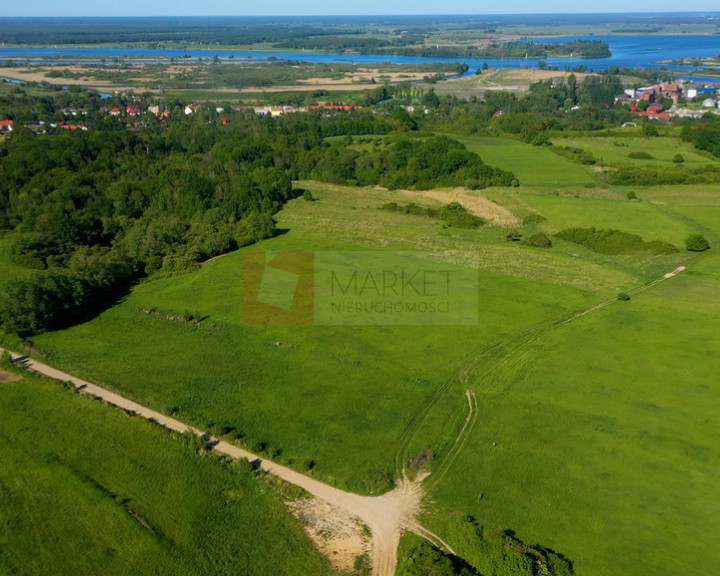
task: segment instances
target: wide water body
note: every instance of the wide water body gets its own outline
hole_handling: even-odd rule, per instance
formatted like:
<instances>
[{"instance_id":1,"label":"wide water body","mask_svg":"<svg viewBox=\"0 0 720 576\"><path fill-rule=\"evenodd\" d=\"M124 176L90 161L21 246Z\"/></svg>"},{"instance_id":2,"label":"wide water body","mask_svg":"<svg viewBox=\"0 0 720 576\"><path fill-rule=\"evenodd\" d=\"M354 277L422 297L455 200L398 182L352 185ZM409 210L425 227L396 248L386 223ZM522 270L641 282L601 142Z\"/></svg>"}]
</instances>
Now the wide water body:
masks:
<instances>
[{"instance_id":1,"label":"wide water body","mask_svg":"<svg viewBox=\"0 0 720 576\"><path fill-rule=\"evenodd\" d=\"M340 62L370 64L386 63L407 64L421 64L429 62L465 62L472 73L486 63L492 67L513 67L518 68L537 67L538 59L505 59L449 58L379 54L321 53L289 51L267 51L200 49L186 49L102 47L0 47L0 59L48 58L56 62L66 58L110 59L117 58L133 58L160 59L188 57L192 59L233 56L239 59L263 59L272 58L323 63ZM601 40L608 44L612 53L611 58L593 59L563 58L545 58L547 65L560 67L584 65L590 70L599 71L611 66L648 68L662 66L658 61L682 58L720 56L720 35L612 35L608 36L570 36L559 38L536 38L534 42L546 42L576 40ZM679 70L691 70L692 66L672 67Z\"/></svg>"}]
</instances>

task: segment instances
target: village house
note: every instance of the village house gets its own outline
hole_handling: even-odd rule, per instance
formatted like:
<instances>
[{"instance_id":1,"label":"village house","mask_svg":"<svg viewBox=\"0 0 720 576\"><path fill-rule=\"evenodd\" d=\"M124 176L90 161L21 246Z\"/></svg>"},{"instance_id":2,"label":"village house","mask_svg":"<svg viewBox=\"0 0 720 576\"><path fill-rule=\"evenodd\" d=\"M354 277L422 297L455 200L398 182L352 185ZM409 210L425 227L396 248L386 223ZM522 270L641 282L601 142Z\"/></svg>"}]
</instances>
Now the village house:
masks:
<instances>
[{"instance_id":1,"label":"village house","mask_svg":"<svg viewBox=\"0 0 720 576\"><path fill-rule=\"evenodd\" d=\"M671 111L674 115L683 118L701 118L706 112L702 110L696 110L685 108L673 108Z\"/></svg>"},{"instance_id":2,"label":"village house","mask_svg":"<svg viewBox=\"0 0 720 576\"><path fill-rule=\"evenodd\" d=\"M9 132L13 130L14 121L12 120L0 120L0 132Z\"/></svg>"},{"instance_id":3,"label":"village house","mask_svg":"<svg viewBox=\"0 0 720 576\"><path fill-rule=\"evenodd\" d=\"M32 122L25 125L25 127L36 134L43 134L46 132L45 127L45 121L39 121L37 122Z\"/></svg>"},{"instance_id":4,"label":"village house","mask_svg":"<svg viewBox=\"0 0 720 576\"><path fill-rule=\"evenodd\" d=\"M88 129L86 126L72 123L68 123L61 121L56 124L51 126L62 129L66 131L73 131L78 130L87 131Z\"/></svg>"},{"instance_id":5,"label":"village house","mask_svg":"<svg viewBox=\"0 0 720 576\"><path fill-rule=\"evenodd\" d=\"M678 84L663 83L661 84L648 87L638 88L635 92L635 98L640 101L645 100L649 102L654 102L662 98L672 100L673 104L677 104L682 93L682 87Z\"/></svg>"}]
</instances>

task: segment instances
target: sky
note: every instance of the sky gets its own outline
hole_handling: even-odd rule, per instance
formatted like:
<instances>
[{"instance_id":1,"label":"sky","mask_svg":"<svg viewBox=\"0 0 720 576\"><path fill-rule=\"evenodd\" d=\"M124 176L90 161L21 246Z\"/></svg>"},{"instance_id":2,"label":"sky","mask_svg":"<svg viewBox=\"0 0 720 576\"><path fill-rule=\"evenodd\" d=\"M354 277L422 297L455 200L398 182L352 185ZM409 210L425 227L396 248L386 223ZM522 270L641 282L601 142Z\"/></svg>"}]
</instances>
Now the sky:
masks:
<instances>
[{"instance_id":1,"label":"sky","mask_svg":"<svg viewBox=\"0 0 720 576\"><path fill-rule=\"evenodd\" d=\"M296 0L275 0L268 2L253 0L105 0L62 0L55 2L47 0L0 0L0 16L206 16L219 15L254 16L263 15L337 15L360 14L380 15L391 14L491 14L621 12L650 10L654 12L693 11L716 11L720 9L717 0L686 0L680 4L675 0L656 0L652 3L633 3L626 0L607 0L595 3L579 2L575 0L547 0L543 3L532 0L505 0L501 2L484 0L452 0L445 2L434 0L365 0L361 2L340 2L336 0L315 0L301 3Z\"/></svg>"}]
</instances>

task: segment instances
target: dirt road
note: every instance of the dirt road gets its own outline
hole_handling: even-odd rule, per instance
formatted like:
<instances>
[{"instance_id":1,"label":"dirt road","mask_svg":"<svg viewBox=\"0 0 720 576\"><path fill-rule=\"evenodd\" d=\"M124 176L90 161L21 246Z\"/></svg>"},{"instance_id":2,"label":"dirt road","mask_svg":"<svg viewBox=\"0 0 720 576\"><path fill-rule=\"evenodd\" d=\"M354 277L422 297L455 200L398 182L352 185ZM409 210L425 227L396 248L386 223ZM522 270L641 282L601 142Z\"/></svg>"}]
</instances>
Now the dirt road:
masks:
<instances>
[{"instance_id":1,"label":"dirt road","mask_svg":"<svg viewBox=\"0 0 720 576\"><path fill-rule=\"evenodd\" d=\"M356 518L369 528L372 534L373 576L394 576L397 560L397 550L402 530L407 530L452 553L451 548L440 538L420 525L416 518L421 506L422 492L420 482L411 482L406 478L399 479L396 489L383 495L370 497L345 492L254 454L227 442L213 438L207 433L139 404L111 391L32 359L10 351L15 362L24 364L28 369L61 381L71 383L82 393L99 398L110 404L135 413L170 429L182 433L188 431L211 438L214 443L213 450L236 459L245 458L255 463L263 470L316 496Z\"/></svg>"}]
</instances>

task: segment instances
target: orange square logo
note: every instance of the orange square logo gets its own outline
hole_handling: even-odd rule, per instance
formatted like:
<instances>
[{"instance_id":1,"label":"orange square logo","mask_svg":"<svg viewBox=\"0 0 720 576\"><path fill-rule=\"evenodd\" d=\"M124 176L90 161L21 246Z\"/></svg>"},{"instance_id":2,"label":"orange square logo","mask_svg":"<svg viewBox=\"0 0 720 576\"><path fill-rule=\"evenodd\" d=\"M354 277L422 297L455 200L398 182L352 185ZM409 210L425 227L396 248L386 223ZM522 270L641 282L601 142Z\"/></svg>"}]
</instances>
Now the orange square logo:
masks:
<instances>
[{"instance_id":1,"label":"orange square logo","mask_svg":"<svg viewBox=\"0 0 720 576\"><path fill-rule=\"evenodd\" d=\"M241 313L242 323L248 325L311 325L314 323L315 263L314 252L288 251L273 252L259 251L247 251L242 254L242 282Z\"/></svg>"}]
</instances>

